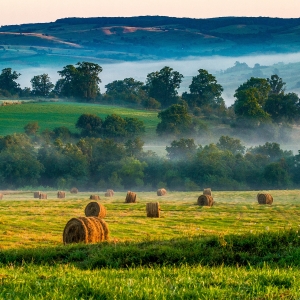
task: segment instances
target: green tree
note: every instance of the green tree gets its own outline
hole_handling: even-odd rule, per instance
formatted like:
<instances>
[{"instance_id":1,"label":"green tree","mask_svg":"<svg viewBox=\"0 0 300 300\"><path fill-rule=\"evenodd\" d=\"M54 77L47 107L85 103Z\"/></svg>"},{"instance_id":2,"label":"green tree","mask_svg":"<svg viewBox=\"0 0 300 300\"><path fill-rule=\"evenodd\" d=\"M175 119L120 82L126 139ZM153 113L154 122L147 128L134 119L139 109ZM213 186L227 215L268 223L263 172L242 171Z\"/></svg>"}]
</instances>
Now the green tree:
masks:
<instances>
[{"instance_id":1,"label":"green tree","mask_svg":"<svg viewBox=\"0 0 300 300\"><path fill-rule=\"evenodd\" d=\"M145 131L145 127L144 122L138 119L139 118L129 117L125 117L124 119L126 123L125 126L126 136L130 138L134 138L134 137L142 135Z\"/></svg>"},{"instance_id":2,"label":"green tree","mask_svg":"<svg viewBox=\"0 0 300 300\"><path fill-rule=\"evenodd\" d=\"M81 134L84 136L96 136L100 134L101 128L103 122L101 118L93 114L82 114L78 119L75 126L80 129L81 129Z\"/></svg>"},{"instance_id":3,"label":"green tree","mask_svg":"<svg viewBox=\"0 0 300 300\"><path fill-rule=\"evenodd\" d=\"M287 84L276 74L275 74L271 76L272 77L267 79L267 80L269 84L271 89L270 90L270 94L273 94L278 95L284 93L285 88L283 87Z\"/></svg>"},{"instance_id":4,"label":"green tree","mask_svg":"<svg viewBox=\"0 0 300 300\"><path fill-rule=\"evenodd\" d=\"M233 153L234 154L239 154L237 153L243 154L245 150L245 146L242 145L240 140L239 139L235 139L231 137L227 136L221 136L218 143L216 145L219 149L223 150L227 150Z\"/></svg>"},{"instance_id":5,"label":"green tree","mask_svg":"<svg viewBox=\"0 0 300 300\"><path fill-rule=\"evenodd\" d=\"M32 93L37 96L47 97L50 93L54 87L53 83L50 80L50 76L49 78L48 74L41 74L43 75L38 75L33 77L31 80L32 89Z\"/></svg>"},{"instance_id":6,"label":"green tree","mask_svg":"<svg viewBox=\"0 0 300 300\"><path fill-rule=\"evenodd\" d=\"M166 66L159 71L153 72L148 74L146 80L146 84L145 88L147 92L148 96L155 99L161 103L162 107L167 107L177 102L178 98L178 89L182 81L183 75L169 67Z\"/></svg>"},{"instance_id":7,"label":"green tree","mask_svg":"<svg viewBox=\"0 0 300 300\"><path fill-rule=\"evenodd\" d=\"M192 158L194 154L195 154L197 149L197 145L195 144L194 139L187 139L181 138L180 140L176 140L172 141L171 146L166 148L167 153L167 157L171 159L171 160L178 159L182 160L183 159L188 159Z\"/></svg>"},{"instance_id":8,"label":"green tree","mask_svg":"<svg viewBox=\"0 0 300 300\"><path fill-rule=\"evenodd\" d=\"M130 156L138 157L142 154L143 150L144 143L140 138L136 138L134 139L130 139L126 141L124 145L126 150L127 155Z\"/></svg>"},{"instance_id":9,"label":"green tree","mask_svg":"<svg viewBox=\"0 0 300 300\"><path fill-rule=\"evenodd\" d=\"M127 136L127 133L125 128L126 124L126 122L123 118L118 115L114 114L110 115L108 115L105 119L102 126L102 135L107 138L114 138L122 140L123 139Z\"/></svg>"},{"instance_id":10,"label":"green tree","mask_svg":"<svg viewBox=\"0 0 300 300\"><path fill-rule=\"evenodd\" d=\"M189 86L190 94L184 93L183 98L188 102L191 107L201 107L207 105L213 106L220 103L220 99L223 89L221 85L217 83L217 81L215 77L207 71L203 69L198 69L198 75L193 77L191 85Z\"/></svg>"},{"instance_id":11,"label":"green tree","mask_svg":"<svg viewBox=\"0 0 300 300\"><path fill-rule=\"evenodd\" d=\"M157 134L161 136L166 135L174 135L191 134L195 131L194 128L191 116L189 115L186 107L182 105L177 104L173 104L167 109L159 113L158 116L162 121L158 124L156 130Z\"/></svg>"},{"instance_id":12,"label":"green tree","mask_svg":"<svg viewBox=\"0 0 300 300\"><path fill-rule=\"evenodd\" d=\"M78 76L78 71L74 65L68 65L64 67L62 71L58 71L58 73L62 78L58 80L55 86L54 90L57 95L64 97L77 97L79 88L78 85L79 84L78 80L79 74Z\"/></svg>"},{"instance_id":13,"label":"green tree","mask_svg":"<svg viewBox=\"0 0 300 300\"><path fill-rule=\"evenodd\" d=\"M15 94L19 92L20 90L20 86L16 81L19 77L21 74L14 71L13 72L11 68L4 68L6 69L2 69L2 71L0 75L0 89L8 91L11 94Z\"/></svg>"},{"instance_id":14,"label":"green tree","mask_svg":"<svg viewBox=\"0 0 300 300\"><path fill-rule=\"evenodd\" d=\"M27 124L24 127L25 133L28 135L36 135L37 132L39 128L38 122L31 122Z\"/></svg>"}]
</instances>

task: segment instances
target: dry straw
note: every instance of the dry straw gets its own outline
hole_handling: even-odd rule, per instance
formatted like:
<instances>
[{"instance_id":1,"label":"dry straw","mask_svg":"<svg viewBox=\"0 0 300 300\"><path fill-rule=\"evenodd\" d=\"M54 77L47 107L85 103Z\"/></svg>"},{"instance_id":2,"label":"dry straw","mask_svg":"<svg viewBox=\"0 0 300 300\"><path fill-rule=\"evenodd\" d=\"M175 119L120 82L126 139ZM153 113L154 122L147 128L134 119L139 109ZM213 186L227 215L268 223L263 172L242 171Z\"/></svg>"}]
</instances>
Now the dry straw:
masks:
<instances>
[{"instance_id":1,"label":"dry straw","mask_svg":"<svg viewBox=\"0 0 300 300\"><path fill-rule=\"evenodd\" d=\"M197 204L201 206L212 206L214 201L212 196L208 195L202 195L198 197L198 199Z\"/></svg>"},{"instance_id":2,"label":"dry straw","mask_svg":"<svg viewBox=\"0 0 300 300\"><path fill-rule=\"evenodd\" d=\"M211 188L205 188L203 191L203 195L207 195L212 196Z\"/></svg>"},{"instance_id":3,"label":"dry straw","mask_svg":"<svg viewBox=\"0 0 300 300\"><path fill-rule=\"evenodd\" d=\"M100 200L100 196L96 195L91 195L90 198L90 200Z\"/></svg>"},{"instance_id":4,"label":"dry straw","mask_svg":"<svg viewBox=\"0 0 300 300\"><path fill-rule=\"evenodd\" d=\"M76 193L78 193L78 189L76 187L72 187L74 188L71 188L70 193L78 194Z\"/></svg>"},{"instance_id":5,"label":"dry straw","mask_svg":"<svg viewBox=\"0 0 300 300\"><path fill-rule=\"evenodd\" d=\"M106 208L101 204L97 202L90 202L85 208L85 216L87 217L94 216L100 218L105 218L106 216Z\"/></svg>"},{"instance_id":6,"label":"dry straw","mask_svg":"<svg viewBox=\"0 0 300 300\"><path fill-rule=\"evenodd\" d=\"M109 230L107 224L102 220L96 217L79 217L77 218L73 218L67 222L63 232L63 244L78 243L97 243L106 240L108 240L109 236Z\"/></svg>"},{"instance_id":7,"label":"dry straw","mask_svg":"<svg viewBox=\"0 0 300 300\"><path fill-rule=\"evenodd\" d=\"M267 204L271 205L273 202L273 198L271 194L267 193L258 193L257 195L257 199L259 204Z\"/></svg>"},{"instance_id":8,"label":"dry straw","mask_svg":"<svg viewBox=\"0 0 300 300\"><path fill-rule=\"evenodd\" d=\"M40 191L36 191L38 192L34 192L34 198L39 198L41 193Z\"/></svg>"},{"instance_id":9,"label":"dry straw","mask_svg":"<svg viewBox=\"0 0 300 300\"><path fill-rule=\"evenodd\" d=\"M0 200L4 199L3 198L3 194L1 192L0 194Z\"/></svg>"},{"instance_id":10,"label":"dry straw","mask_svg":"<svg viewBox=\"0 0 300 300\"><path fill-rule=\"evenodd\" d=\"M40 193L39 198L40 199L47 199L47 194L45 193Z\"/></svg>"},{"instance_id":11,"label":"dry straw","mask_svg":"<svg viewBox=\"0 0 300 300\"><path fill-rule=\"evenodd\" d=\"M108 189L105 194L105 197L113 197L114 195L114 191L112 189Z\"/></svg>"},{"instance_id":12,"label":"dry straw","mask_svg":"<svg viewBox=\"0 0 300 300\"><path fill-rule=\"evenodd\" d=\"M160 189L158 189L157 192L157 196L163 196L167 194L167 193L166 189L162 188Z\"/></svg>"},{"instance_id":13,"label":"dry straw","mask_svg":"<svg viewBox=\"0 0 300 300\"><path fill-rule=\"evenodd\" d=\"M58 191L57 196L57 198L65 198L66 197L66 193L63 191Z\"/></svg>"},{"instance_id":14,"label":"dry straw","mask_svg":"<svg viewBox=\"0 0 300 300\"><path fill-rule=\"evenodd\" d=\"M128 191L125 199L125 203L136 203L137 201L137 197L136 193L129 191Z\"/></svg>"},{"instance_id":15,"label":"dry straw","mask_svg":"<svg viewBox=\"0 0 300 300\"><path fill-rule=\"evenodd\" d=\"M155 218L159 218L160 216L160 206L159 202L153 202L151 203L147 203L146 206L147 217Z\"/></svg>"}]
</instances>

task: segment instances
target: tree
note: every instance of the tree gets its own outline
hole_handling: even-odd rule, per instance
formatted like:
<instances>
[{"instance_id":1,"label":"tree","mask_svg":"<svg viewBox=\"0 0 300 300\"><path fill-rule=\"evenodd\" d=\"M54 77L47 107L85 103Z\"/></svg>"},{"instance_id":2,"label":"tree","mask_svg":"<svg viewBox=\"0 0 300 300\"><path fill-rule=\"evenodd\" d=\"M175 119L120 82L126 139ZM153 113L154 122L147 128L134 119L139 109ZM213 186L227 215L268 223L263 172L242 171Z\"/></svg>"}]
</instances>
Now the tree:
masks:
<instances>
[{"instance_id":1,"label":"tree","mask_svg":"<svg viewBox=\"0 0 300 300\"><path fill-rule=\"evenodd\" d=\"M25 133L28 135L35 135L39 128L38 122L31 122L27 124L24 127Z\"/></svg>"},{"instance_id":2,"label":"tree","mask_svg":"<svg viewBox=\"0 0 300 300\"><path fill-rule=\"evenodd\" d=\"M131 139L127 140L124 145L126 150L127 155L131 156L135 156L136 157L140 156L143 151L144 142L139 138L136 138L132 140Z\"/></svg>"},{"instance_id":3,"label":"tree","mask_svg":"<svg viewBox=\"0 0 300 300\"><path fill-rule=\"evenodd\" d=\"M53 83L50 80L50 76L49 78L48 74L44 74L35 76L31 79L32 89L32 93L37 96L47 97L50 93L54 87Z\"/></svg>"},{"instance_id":4,"label":"tree","mask_svg":"<svg viewBox=\"0 0 300 300\"><path fill-rule=\"evenodd\" d=\"M0 75L0 88L1 90L5 90L12 94L15 94L19 92L20 90L20 85L14 80L17 80L21 74L14 71L13 72L11 68L7 68L3 69Z\"/></svg>"},{"instance_id":5,"label":"tree","mask_svg":"<svg viewBox=\"0 0 300 300\"><path fill-rule=\"evenodd\" d=\"M74 65L68 65L64 67L62 71L58 71L58 73L62 78L58 80L55 86L54 90L59 96L68 97L77 97L78 93L78 71Z\"/></svg>"},{"instance_id":6,"label":"tree","mask_svg":"<svg viewBox=\"0 0 300 300\"><path fill-rule=\"evenodd\" d=\"M245 146L242 145L240 140L239 139L235 139L228 136L221 136L218 143L216 145L219 149L223 150L227 150L233 153L234 154L239 154L237 153L243 154L245 150Z\"/></svg>"},{"instance_id":7,"label":"tree","mask_svg":"<svg viewBox=\"0 0 300 300\"><path fill-rule=\"evenodd\" d=\"M173 140L170 147L166 147L167 155L171 160L178 159L188 159L192 157L196 152L197 148L197 146L194 141L194 139L186 139L182 138L179 140Z\"/></svg>"},{"instance_id":8,"label":"tree","mask_svg":"<svg viewBox=\"0 0 300 300\"><path fill-rule=\"evenodd\" d=\"M162 121L158 124L156 130L157 134L161 136L170 134L175 135L190 134L194 132L194 128L191 116L189 115L186 107L182 105L177 104L173 104L167 109L159 113L158 116Z\"/></svg>"},{"instance_id":9,"label":"tree","mask_svg":"<svg viewBox=\"0 0 300 300\"><path fill-rule=\"evenodd\" d=\"M153 72L148 74L146 80L146 84L145 88L147 92L148 96L155 99L161 103L162 107L166 107L177 102L177 98L178 90L182 81L183 75L169 67L166 66L159 71Z\"/></svg>"},{"instance_id":10,"label":"tree","mask_svg":"<svg viewBox=\"0 0 300 300\"><path fill-rule=\"evenodd\" d=\"M113 115L108 115L105 119L102 126L102 133L104 137L109 138L116 138L121 140L125 138L127 135L126 128L126 121L121 117L115 114L111 114Z\"/></svg>"},{"instance_id":11,"label":"tree","mask_svg":"<svg viewBox=\"0 0 300 300\"><path fill-rule=\"evenodd\" d=\"M130 138L134 138L134 137L142 135L145 131L145 127L144 122L136 118L130 117L125 117L124 119L126 123L125 126L126 136Z\"/></svg>"},{"instance_id":12,"label":"tree","mask_svg":"<svg viewBox=\"0 0 300 300\"><path fill-rule=\"evenodd\" d=\"M78 119L75 126L78 128L82 130L82 135L91 136L96 136L100 134L101 127L103 122L101 118L95 115L91 114L82 114Z\"/></svg>"},{"instance_id":13,"label":"tree","mask_svg":"<svg viewBox=\"0 0 300 300\"><path fill-rule=\"evenodd\" d=\"M272 94L278 95L284 93L285 88L283 87L287 84L276 74L273 74L270 79L268 78L267 80L271 88L269 93Z\"/></svg>"},{"instance_id":14,"label":"tree","mask_svg":"<svg viewBox=\"0 0 300 300\"><path fill-rule=\"evenodd\" d=\"M191 85L189 86L190 94L184 93L183 98L188 102L191 107L201 107L205 105L209 105L211 106L220 102L219 98L220 98L223 90L222 85L218 84L216 78L211 74L207 71L203 69L198 69L198 75L193 77Z\"/></svg>"}]
</instances>

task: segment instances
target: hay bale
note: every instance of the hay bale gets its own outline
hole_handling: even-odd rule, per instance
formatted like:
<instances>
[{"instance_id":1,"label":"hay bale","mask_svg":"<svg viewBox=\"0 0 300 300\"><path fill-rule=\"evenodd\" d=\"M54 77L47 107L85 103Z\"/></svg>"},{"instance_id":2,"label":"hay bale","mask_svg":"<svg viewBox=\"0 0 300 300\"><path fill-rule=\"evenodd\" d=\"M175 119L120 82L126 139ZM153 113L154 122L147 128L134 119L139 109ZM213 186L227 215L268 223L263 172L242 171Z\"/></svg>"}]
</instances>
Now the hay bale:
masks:
<instances>
[{"instance_id":1,"label":"hay bale","mask_svg":"<svg viewBox=\"0 0 300 300\"><path fill-rule=\"evenodd\" d=\"M65 198L66 194L64 191L58 191L57 196L57 198Z\"/></svg>"},{"instance_id":2,"label":"hay bale","mask_svg":"<svg viewBox=\"0 0 300 300\"><path fill-rule=\"evenodd\" d=\"M100 200L100 197L97 195L91 195L90 198L90 200Z\"/></svg>"},{"instance_id":3,"label":"hay bale","mask_svg":"<svg viewBox=\"0 0 300 300\"><path fill-rule=\"evenodd\" d=\"M267 204L271 205L273 202L273 198L271 194L267 193L258 193L257 195L257 199L259 204Z\"/></svg>"},{"instance_id":4,"label":"hay bale","mask_svg":"<svg viewBox=\"0 0 300 300\"><path fill-rule=\"evenodd\" d=\"M36 191L38 192L34 192L34 198L38 198L38 200L41 193L40 191Z\"/></svg>"},{"instance_id":5,"label":"hay bale","mask_svg":"<svg viewBox=\"0 0 300 300\"><path fill-rule=\"evenodd\" d=\"M71 188L70 193L78 194L76 193L78 193L78 189L76 187L72 187L74 188Z\"/></svg>"},{"instance_id":6,"label":"hay bale","mask_svg":"<svg viewBox=\"0 0 300 300\"><path fill-rule=\"evenodd\" d=\"M3 198L3 194L1 192L0 194L0 200L4 199Z\"/></svg>"},{"instance_id":7,"label":"hay bale","mask_svg":"<svg viewBox=\"0 0 300 300\"><path fill-rule=\"evenodd\" d=\"M114 195L114 191L110 189L108 189L105 194L105 197L113 197Z\"/></svg>"},{"instance_id":8,"label":"hay bale","mask_svg":"<svg viewBox=\"0 0 300 300\"><path fill-rule=\"evenodd\" d=\"M199 195L197 202L198 205L203 206L212 206L214 202L213 197L209 195L204 195L204 194L200 196Z\"/></svg>"},{"instance_id":9,"label":"hay bale","mask_svg":"<svg viewBox=\"0 0 300 300\"><path fill-rule=\"evenodd\" d=\"M159 218L160 216L160 206L159 202L153 202L151 203L147 203L146 206L147 217L155 218Z\"/></svg>"},{"instance_id":10,"label":"hay bale","mask_svg":"<svg viewBox=\"0 0 300 300\"><path fill-rule=\"evenodd\" d=\"M167 193L166 189L162 188L160 189L158 189L157 192L157 196L164 196L166 193L167 195Z\"/></svg>"},{"instance_id":11,"label":"hay bale","mask_svg":"<svg viewBox=\"0 0 300 300\"><path fill-rule=\"evenodd\" d=\"M77 218L73 218L67 222L63 232L63 244L78 243L97 243L108 239L108 234L109 232L107 224L102 220L96 217L81 217Z\"/></svg>"},{"instance_id":12,"label":"hay bale","mask_svg":"<svg viewBox=\"0 0 300 300\"><path fill-rule=\"evenodd\" d=\"M125 199L125 203L136 203L137 201L137 197L136 193L129 191L128 191Z\"/></svg>"},{"instance_id":13,"label":"hay bale","mask_svg":"<svg viewBox=\"0 0 300 300\"><path fill-rule=\"evenodd\" d=\"M47 199L47 194L45 193L40 193L39 198L40 199Z\"/></svg>"},{"instance_id":14,"label":"hay bale","mask_svg":"<svg viewBox=\"0 0 300 300\"><path fill-rule=\"evenodd\" d=\"M205 188L203 191L203 195L207 195L212 196L211 188Z\"/></svg>"},{"instance_id":15,"label":"hay bale","mask_svg":"<svg viewBox=\"0 0 300 300\"><path fill-rule=\"evenodd\" d=\"M85 208L85 216L88 217L95 216L93 217L104 218L106 217L106 208L101 204L97 202L90 202Z\"/></svg>"}]
</instances>

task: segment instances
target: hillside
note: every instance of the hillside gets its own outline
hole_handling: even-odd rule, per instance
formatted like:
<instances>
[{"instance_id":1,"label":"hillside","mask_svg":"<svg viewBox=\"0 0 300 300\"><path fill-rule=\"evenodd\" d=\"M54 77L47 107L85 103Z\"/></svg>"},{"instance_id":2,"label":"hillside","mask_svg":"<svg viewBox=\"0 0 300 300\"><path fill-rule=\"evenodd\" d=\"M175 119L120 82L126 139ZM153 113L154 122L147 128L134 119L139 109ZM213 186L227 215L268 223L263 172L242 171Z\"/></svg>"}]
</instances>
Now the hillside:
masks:
<instances>
[{"instance_id":1,"label":"hillside","mask_svg":"<svg viewBox=\"0 0 300 300\"><path fill-rule=\"evenodd\" d=\"M232 56L263 53L281 53L296 52L300 50L300 19L259 18L233 17L205 19L198 19L152 16L130 17L72 18L60 19L50 23L1 26L0 31L0 60L10 60L34 58L40 60L45 56L55 61L65 57L84 57L114 60L136 60L147 59L180 58L191 56L200 56L219 55Z\"/></svg>"}]
</instances>

